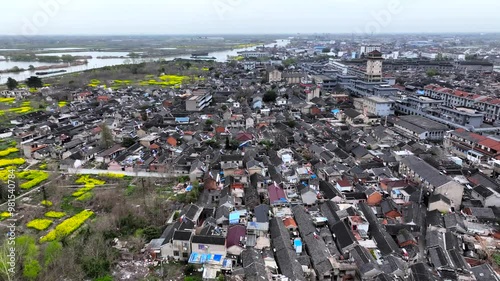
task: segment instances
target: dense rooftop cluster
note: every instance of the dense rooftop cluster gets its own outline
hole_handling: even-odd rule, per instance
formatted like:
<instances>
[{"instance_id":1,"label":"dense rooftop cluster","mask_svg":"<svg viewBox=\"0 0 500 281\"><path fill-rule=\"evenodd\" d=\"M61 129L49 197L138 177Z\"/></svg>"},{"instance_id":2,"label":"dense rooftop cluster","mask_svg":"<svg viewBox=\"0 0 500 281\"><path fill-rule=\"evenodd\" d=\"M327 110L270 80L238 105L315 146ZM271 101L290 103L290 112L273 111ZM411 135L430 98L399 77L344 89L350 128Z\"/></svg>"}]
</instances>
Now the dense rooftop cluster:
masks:
<instances>
[{"instance_id":1,"label":"dense rooftop cluster","mask_svg":"<svg viewBox=\"0 0 500 281\"><path fill-rule=\"evenodd\" d=\"M221 271L233 280L499 280L492 265L500 236L498 221L500 214L500 185L496 177L500 172L500 140L495 136L499 133L500 106L491 94L474 94L431 84L420 87L398 86L392 78L382 74L382 53L374 50L367 53L367 69L361 69L334 61L307 62L285 65L281 58L291 56L301 60L297 48L263 49L242 53L246 60L233 64L219 64L203 83L172 89L147 90L133 87L121 90L93 89L71 93L67 107L52 106L46 111L23 115L12 121L16 128L1 133L19 138L25 157L39 159L53 158L60 161L59 169L73 172L82 168L101 173L106 171L156 177L189 177L188 183L178 189L189 191L197 187L200 192L167 222L162 235L149 243L148 250L153 260L180 260L203 269L203 278L213 280ZM247 59L263 57L263 53L275 57L270 61L263 62ZM4 96L20 96L22 92L4 92Z\"/></svg>"}]
</instances>

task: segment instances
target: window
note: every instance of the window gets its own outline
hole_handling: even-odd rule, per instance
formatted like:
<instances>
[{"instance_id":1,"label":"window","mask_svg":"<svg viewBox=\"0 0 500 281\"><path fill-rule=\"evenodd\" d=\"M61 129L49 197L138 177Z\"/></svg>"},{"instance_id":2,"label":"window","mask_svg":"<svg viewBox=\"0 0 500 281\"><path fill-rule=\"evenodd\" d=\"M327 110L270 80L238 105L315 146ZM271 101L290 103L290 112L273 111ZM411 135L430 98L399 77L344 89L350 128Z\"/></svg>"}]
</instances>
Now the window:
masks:
<instances>
[{"instance_id":1,"label":"window","mask_svg":"<svg viewBox=\"0 0 500 281\"><path fill-rule=\"evenodd\" d=\"M182 258L188 258L188 253L186 252L184 252L182 256L184 257Z\"/></svg>"},{"instance_id":2,"label":"window","mask_svg":"<svg viewBox=\"0 0 500 281\"><path fill-rule=\"evenodd\" d=\"M179 251L174 251L173 254L175 256L179 256Z\"/></svg>"}]
</instances>

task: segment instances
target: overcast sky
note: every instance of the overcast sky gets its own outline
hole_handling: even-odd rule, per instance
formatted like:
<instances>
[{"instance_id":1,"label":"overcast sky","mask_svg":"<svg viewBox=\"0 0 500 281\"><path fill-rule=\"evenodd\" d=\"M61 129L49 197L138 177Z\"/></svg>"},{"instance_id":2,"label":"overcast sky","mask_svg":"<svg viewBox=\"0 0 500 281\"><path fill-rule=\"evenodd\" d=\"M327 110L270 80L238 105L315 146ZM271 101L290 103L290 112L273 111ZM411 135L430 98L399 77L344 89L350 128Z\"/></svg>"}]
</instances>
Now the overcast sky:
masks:
<instances>
[{"instance_id":1,"label":"overcast sky","mask_svg":"<svg viewBox=\"0 0 500 281\"><path fill-rule=\"evenodd\" d=\"M136 0L8 0L3 6L3 12L0 18L0 35L91 34L206 34L269 33L360 33L445 32L500 32L500 1L495 0L306 0Z\"/></svg>"}]
</instances>

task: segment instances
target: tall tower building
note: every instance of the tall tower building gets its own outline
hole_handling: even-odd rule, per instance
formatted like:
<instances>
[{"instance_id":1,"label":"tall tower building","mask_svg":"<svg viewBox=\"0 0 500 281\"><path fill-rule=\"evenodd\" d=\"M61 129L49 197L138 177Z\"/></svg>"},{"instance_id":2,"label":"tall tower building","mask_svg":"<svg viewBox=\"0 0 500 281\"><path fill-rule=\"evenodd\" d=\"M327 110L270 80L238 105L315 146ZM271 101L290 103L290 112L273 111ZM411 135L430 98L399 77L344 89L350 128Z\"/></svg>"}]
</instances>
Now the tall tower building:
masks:
<instances>
[{"instance_id":1,"label":"tall tower building","mask_svg":"<svg viewBox=\"0 0 500 281\"><path fill-rule=\"evenodd\" d=\"M370 44L366 45L362 45L360 48L360 52L359 55L361 56L365 56L365 57L371 52L376 50L381 51L381 44Z\"/></svg>"},{"instance_id":2,"label":"tall tower building","mask_svg":"<svg viewBox=\"0 0 500 281\"><path fill-rule=\"evenodd\" d=\"M377 50L375 50L367 54L367 61L366 78L368 82L378 82L382 81L382 66L383 62L382 53Z\"/></svg>"}]
</instances>

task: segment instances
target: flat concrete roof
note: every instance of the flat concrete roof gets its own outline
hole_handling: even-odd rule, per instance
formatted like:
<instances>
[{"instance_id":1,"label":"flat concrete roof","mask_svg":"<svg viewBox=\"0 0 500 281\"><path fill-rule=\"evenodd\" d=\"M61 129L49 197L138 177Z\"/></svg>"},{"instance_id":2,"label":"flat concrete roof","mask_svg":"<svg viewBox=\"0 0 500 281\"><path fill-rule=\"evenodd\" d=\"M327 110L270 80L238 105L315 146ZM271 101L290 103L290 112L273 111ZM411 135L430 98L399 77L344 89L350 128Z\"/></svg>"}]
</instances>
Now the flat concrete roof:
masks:
<instances>
[{"instance_id":1,"label":"flat concrete roof","mask_svg":"<svg viewBox=\"0 0 500 281\"><path fill-rule=\"evenodd\" d=\"M424 117L423 116L411 115L407 115L405 116L400 116L399 118L407 122L429 130L444 130L448 129L448 126Z\"/></svg>"},{"instance_id":2,"label":"flat concrete roof","mask_svg":"<svg viewBox=\"0 0 500 281\"><path fill-rule=\"evenodd\" d=\"M394 102L388 99L376 96L371 96L366 98L374 102L379 103L392 103Z\"/></svg>"}]
</instances>

